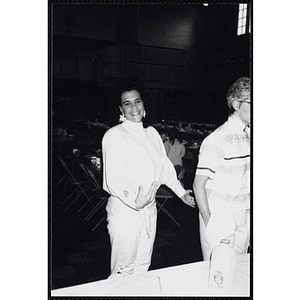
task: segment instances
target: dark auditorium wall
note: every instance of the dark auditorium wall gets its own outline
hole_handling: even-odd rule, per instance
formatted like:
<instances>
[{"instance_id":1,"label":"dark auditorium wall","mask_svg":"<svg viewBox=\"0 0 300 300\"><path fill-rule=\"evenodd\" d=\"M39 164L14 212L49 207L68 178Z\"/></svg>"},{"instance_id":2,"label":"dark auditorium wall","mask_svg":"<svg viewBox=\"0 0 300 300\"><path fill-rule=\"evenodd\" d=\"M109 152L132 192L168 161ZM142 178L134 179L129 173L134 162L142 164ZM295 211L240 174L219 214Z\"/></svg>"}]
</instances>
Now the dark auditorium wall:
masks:
<instances>
[{"instance_id":1,"label":"dark auditorium wall","mask_svg":"<svg viewBox=\"0 0 300 300\"><path fill-rule=\"evenodd\" d=\"M230 84L239 77L245 75L250 75L250 48L249 35L241 36L236 36L238 5L225 5L217 4L206 7L201 4L195 5L151 5L77 4L52 4L53 26L53 63L54 67L53 76L53 100L58 103L61 96L71 96L72 100L79 108L80 113L85 113L86 117L94 118L95 109L100 118L105 118L105 113L101 108L108 100L110 87L124 71L124 46L150 49L167 49L172 53L184 55L184 61L175 66L166 64L161 66L161 73L180 69L178 77L169 81L167 75L161 75L160 80L155 80L151 77L145 79L145 84L149 89L149 94L154 100L154 109L161 112L156 118L174 118L178 113L180 119L220 123L226 118L227 114L225 95ZM166 101L166 97L172 106L178 107L178 112L169 109L161 103ZM129 65L146 67L152 64L136 63L131 61Z\"/></svg>"}]
</instances>

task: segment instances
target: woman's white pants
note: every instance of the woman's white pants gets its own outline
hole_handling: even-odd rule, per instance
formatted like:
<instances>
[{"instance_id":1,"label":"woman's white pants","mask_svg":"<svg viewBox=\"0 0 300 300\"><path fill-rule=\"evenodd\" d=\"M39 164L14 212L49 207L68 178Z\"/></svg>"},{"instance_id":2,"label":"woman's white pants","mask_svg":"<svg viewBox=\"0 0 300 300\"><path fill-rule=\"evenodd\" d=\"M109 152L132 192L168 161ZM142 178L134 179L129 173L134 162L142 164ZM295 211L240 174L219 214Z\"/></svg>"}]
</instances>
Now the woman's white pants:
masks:
<instances>
[{"instance_id":1,"label":"woman's white pants","mask_svg":"<svg viewBox=\"0 0 300 300\"><path fill-rule=\"evenodd\" d=\"M156 230L157 211L155 201L140 211L136 211L122 203L116 203L114 200L114 203L108 203L107 208L107 212L108 230L110 238L111 248L111 274L129 274L143 272L147 271L151 263L151 258L153 250Z\"/></svg>"}]
</instances>

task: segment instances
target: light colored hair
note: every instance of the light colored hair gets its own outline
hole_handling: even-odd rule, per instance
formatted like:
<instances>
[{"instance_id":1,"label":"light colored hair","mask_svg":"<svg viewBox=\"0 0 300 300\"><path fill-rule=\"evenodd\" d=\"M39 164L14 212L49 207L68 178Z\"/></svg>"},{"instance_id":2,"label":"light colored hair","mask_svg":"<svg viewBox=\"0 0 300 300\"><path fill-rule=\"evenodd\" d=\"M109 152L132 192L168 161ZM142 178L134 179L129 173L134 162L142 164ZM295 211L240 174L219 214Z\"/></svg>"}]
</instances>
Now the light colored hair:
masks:
<instances>
[{"instance_id":1,"label":"light colored hair","mask_svg":"<svg viewBox=\"0 0 300 300\"><path fill-rule=\"evenodd\" d=\"M227 93L227 102L228 106L232 111L232 102L235 100L240 100L245 98L246 97L250 96L251 85L251 81L249 77L242 77L240 78L232 84L228 92Z\"/></svg>"}]
</instances>

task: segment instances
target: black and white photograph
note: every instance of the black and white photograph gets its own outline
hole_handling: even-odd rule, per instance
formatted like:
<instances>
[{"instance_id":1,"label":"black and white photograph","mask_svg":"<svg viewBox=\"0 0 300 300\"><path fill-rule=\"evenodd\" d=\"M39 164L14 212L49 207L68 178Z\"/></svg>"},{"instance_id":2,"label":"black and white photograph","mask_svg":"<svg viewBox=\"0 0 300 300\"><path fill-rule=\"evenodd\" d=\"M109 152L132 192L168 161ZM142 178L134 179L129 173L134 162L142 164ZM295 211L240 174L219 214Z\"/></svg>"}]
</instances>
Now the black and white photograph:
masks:
<instances>
[{"instance_id":1,"label":"black and white photograph","mask_svg":"<svg viewBox=\"0 0 300 300\"><path fill-rule=\"evenodd\" d=\"M67 1L49 1L49 233L49 292L51 297L154 296L217 297L232 296L247 297L251 296L252 221L251 204L252 80L252 2L224 1L184 3L118 3Z\"/></svg>"},{"instance_id":2,"label":"black and white photograph","mask_svg":"<svg viewBox=\"0 0 300 300\"><path fill-rule=\"evenodd\" d=\"M299 244L298 240L299 148L298 136L299 104L298 95L300 56L298 2L294 1L154 1L66 1L16 0L3 2L1 6L1 119L1 259L1 295L4 300L27 299L131 299L135 297L197 299L239 298L256 299L293 299L298 297ZM246 184L245 193L241 190L235 194L243 180ZM241 128L243 138L235 148L230 147L241 137ZM245 178L239 180L239 171L245 171ZM180 158L174 160L175 148Z\"/></svg>"}]
</instances>

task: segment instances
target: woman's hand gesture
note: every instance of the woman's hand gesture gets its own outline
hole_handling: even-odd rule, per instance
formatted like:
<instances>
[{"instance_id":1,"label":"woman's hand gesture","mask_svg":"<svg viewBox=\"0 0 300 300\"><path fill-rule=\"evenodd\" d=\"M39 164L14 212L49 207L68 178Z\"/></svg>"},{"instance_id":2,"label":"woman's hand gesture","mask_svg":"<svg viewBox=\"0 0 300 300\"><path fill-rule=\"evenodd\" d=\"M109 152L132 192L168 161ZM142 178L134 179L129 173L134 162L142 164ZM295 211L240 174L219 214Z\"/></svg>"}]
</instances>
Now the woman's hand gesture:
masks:
<instances>
[{"instance_id":1,"label":"woman's hand gesture","mask_svg":"<svg viewBox=\"0 0 300 300\"><path fill-rule=\"evenodd\" d=\"M151 186L146 196L143 193L143 187L141 186L139 186L138 192L137 196L135 200L136 205L136 209L139 210L150 204L154 197L157 190L157 184L155 181Z\"/></svg>"},{"instance_id":2,"label":"woman's hand gesture","mask_svg":"<svg viewBox=\"0 0 300 300\"><path fill-rule=\"evenodd\" d=\"M194 197L189 194L192 193L192 190L186 190L185 194L180 198L184 203L194 208L196 204L195 203Z\"/></svg>"}]
</instances>

